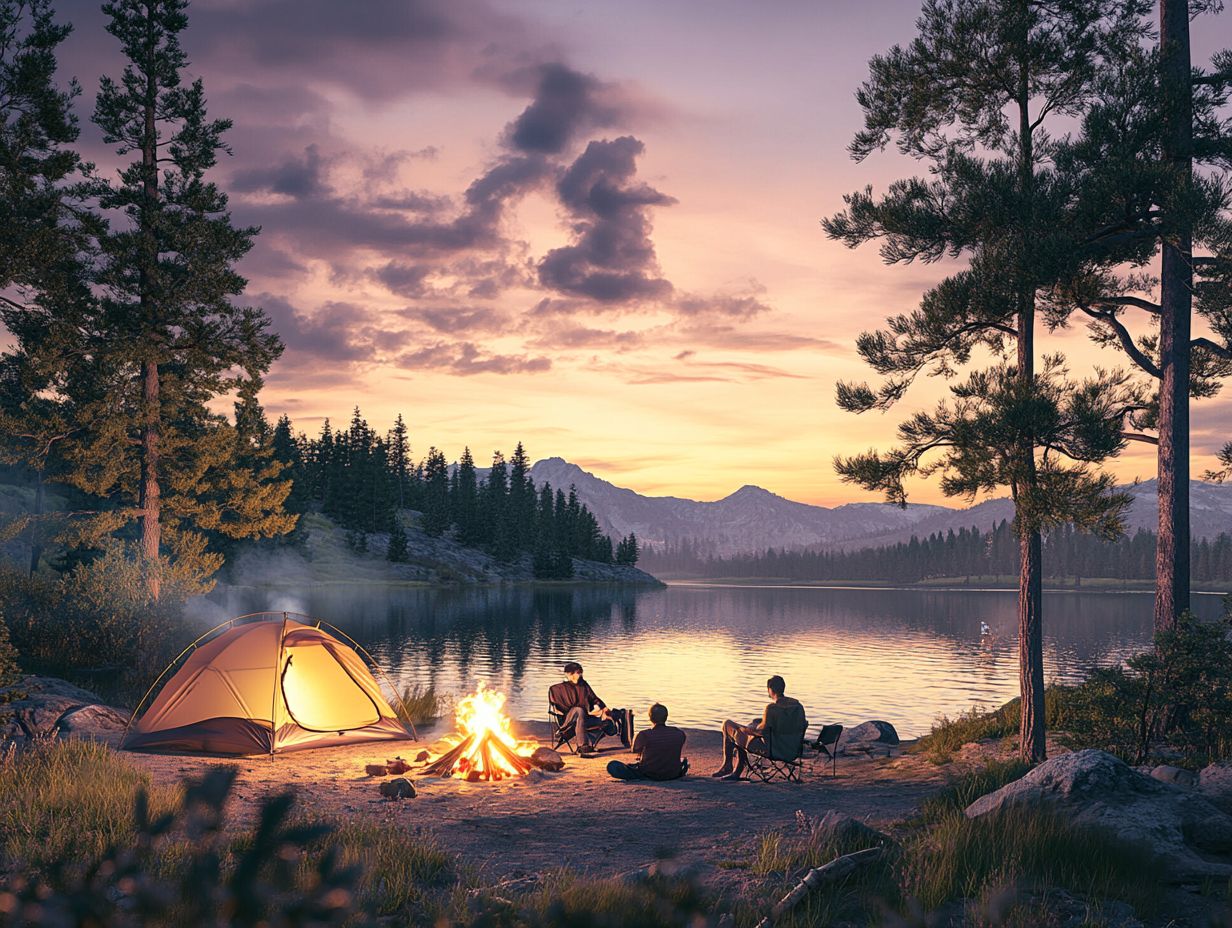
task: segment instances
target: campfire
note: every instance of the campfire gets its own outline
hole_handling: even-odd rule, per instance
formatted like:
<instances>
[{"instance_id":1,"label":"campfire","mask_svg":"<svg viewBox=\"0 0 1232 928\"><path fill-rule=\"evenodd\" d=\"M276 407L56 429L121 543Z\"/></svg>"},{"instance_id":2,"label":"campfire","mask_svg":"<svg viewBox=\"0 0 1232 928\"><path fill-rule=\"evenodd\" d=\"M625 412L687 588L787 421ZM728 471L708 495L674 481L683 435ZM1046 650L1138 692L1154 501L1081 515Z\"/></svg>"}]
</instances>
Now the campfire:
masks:
<instances>
[{"instance_id":1,"label":"campfire","mask_svg":"<svg viewBox=\"0 0 1232 928\"><path fill-rule=\"evenodd\" d=\"M431 776L460 776L472 782L483 780L494 781L526 774L534 765L528 755L538 746L533 742L521 742L513 735L511 721L503 708L506 698L504 694L488 688L480 681L477 691L459 701L455 718L462 741L424 768L423 774Z\"/></svg>"}]
</instances>

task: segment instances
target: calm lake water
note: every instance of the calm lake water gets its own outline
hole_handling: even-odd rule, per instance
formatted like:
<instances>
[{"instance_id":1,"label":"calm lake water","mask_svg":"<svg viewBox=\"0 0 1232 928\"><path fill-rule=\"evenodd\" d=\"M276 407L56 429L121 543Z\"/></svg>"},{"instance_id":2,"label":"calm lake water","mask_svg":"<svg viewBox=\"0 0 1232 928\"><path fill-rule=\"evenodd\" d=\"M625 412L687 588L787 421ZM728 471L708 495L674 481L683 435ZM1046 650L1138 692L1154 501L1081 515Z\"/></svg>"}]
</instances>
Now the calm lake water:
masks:
<instances>
[{"instance_id":1,"label":"calm lake water","mask_svg":"<svg viewBox=\"0 0 1232 928\"><path fill-rule=\"evenodd\" d=\"M429 590L374 587L322 587L301 595L273 589L231 589L210 598L221 618L264 609L299 611L335 624L368 648L396 682L435 686L441 693L464 694L480 680L507 693L512 714L521 718L543 718L547 686L560 680L564 661L580 660L593 687L609 705L632 707L640 716L653 700L665 701L676 725L716 728L727 717L745 720L759 715L765 703L764 680L774 672L785 676L789 693L803 701L811 723L838 721L848 726L872 718L889 720L905 736L923 734L938 716L1005 702L1017 694L1015 596L1008 592L814 588L679 584L663 590L618 590L593 588ZM1152 597L1143 593L1045 593L1045 661L1048 680L1074 681L1091 665L1112 663L1149 645ZM1219 614L1219 597L1196 596L1196 606L1203 616ZM980 621L989 623L994 635L981 640Z\"/></svg>"}]
</instances>

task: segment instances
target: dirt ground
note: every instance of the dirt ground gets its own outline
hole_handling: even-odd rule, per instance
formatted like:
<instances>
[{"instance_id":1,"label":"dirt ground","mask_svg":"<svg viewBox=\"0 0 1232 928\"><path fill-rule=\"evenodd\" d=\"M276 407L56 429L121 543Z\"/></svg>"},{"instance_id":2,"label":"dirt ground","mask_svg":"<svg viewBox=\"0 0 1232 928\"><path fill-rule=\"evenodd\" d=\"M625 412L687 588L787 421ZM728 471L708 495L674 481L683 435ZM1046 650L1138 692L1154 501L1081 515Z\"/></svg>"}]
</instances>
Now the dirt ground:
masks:
<instances>
[{"instance_id":1,"label":"dirt ground","mask_svg":"<svg viewBox=\"0 0 1232 928\"><path fill-rule=\"evenodd\" d=\"M130 753L128 757L160 783L197 775L209 764L232 764L239 769L232 813L237 824L251 822L262 795L294 787L303 810L333 819L368 819L405 825L409 835L429 831L476 867L485 881L516 879L563 866L598 875L617 875L666 856L718 879L732 871L717 865L750 857L759 831L793 827L797 809L817 818L833 808L877 826L905 818L927 796L944 785L944 774L921 756L905 755L870 759L840 757L835 778L823 767L807 768L803 784L716 781L708 775L722 763L720 733L689 730L685 754L692 764L689 777L666 783L614 781L605 772L609 759L633 759L618 743L591 759L567 755L564 771L493 783L475 783L407 774L418 791L417 798L390 802L377 793L381 779L365 776L364 767L400 755L409 761L426 748L435 757L450 745L422 732L420 741L367 744L240 759ZM534 740L546 735L546 726L523 722L521 736Z\"/></svg>"}]
</instances>

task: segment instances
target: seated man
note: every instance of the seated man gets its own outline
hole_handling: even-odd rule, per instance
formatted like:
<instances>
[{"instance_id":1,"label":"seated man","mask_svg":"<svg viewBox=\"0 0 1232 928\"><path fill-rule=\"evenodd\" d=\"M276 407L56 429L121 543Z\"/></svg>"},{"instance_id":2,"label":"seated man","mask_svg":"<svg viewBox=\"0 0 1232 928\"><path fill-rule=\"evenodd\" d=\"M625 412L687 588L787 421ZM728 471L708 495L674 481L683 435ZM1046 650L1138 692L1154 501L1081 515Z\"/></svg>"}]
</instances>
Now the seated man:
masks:
<instances>
[{"instance_id":1,"label":"seated man","mask_svg":"<svg viewBox=\"0 0 1232 928\"><path fill-rule=\"evenodd\" d=\"M644 779L662 781L678 779L688 771L688 760L680 757L687 736L681 729L665 725L669 712L663 704L656 703L650 707L648 712L651 728L638 732L632 744L632 749L639 761L631 765L613 759L608 765L608 773L615 778L625 780L639 780Z\"/></svg>"},{"instance_id":2,"label":"seated man","mask_svg":"<svg viewBox=\"0 0 1232 928\"><path fill-rule=\"evenodd\" d=\"M552 686L549 690L549 702L565 717L562 727L573 726L579 755L584 756L594 756L596 752L591 736L596 733L617 734L619 730L612 712L583 678L583 668L578 662L565 663L563 670L567 680Z\"/></svg>"},{"instance_id":3,"label":"seated man","mask_svg":"<svg viewBox=\"0 0 1232 928\"><path fill-rule=\"evenodd\" d=\"M744 779L744 773L748 763L748 753L769 754L771 745L775 743L773 725L774 719L790 714L803 722L803 708L798 701L785 695L785 680L776 674L767 680L767 693L771 700L767 706L762 719L747 726L739 724L729 719L723 725L724 762L721 768L713 773L713 777L730 780ZM736 759L736 765L733 770L733 755Z\"/></svg>"}]
</instances>

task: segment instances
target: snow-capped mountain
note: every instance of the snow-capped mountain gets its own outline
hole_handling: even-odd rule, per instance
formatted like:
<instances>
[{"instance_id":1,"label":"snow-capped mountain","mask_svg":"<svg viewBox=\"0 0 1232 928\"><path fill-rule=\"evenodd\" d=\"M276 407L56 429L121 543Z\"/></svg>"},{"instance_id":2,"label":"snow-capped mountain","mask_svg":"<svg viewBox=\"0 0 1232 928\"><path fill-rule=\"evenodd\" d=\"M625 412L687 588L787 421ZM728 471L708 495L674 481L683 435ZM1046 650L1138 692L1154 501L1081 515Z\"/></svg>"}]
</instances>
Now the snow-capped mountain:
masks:
<instances>
[{"instance_id":1,"label":"snow-capped mountain","mask_svg":"<svg viewBox=\"0 0 1232 928\"><path fill-rule=\"evenodd\" d=\"M829 508L791 501L759 487L747 485L721 500L708 502L672 497L649 497L614 485L558 457L535 462L530 473L537 486L547 481L555 488L576 487L578 497L595 515L602 530L617 539L633 532L643 542L657 545L689 539L704 545L709 552L726 555L775 547L799 548L842 543L845 539L909 527L932 514L946 511L941 507L921 505L903 509L879 503L858 503Z\"/></svg>"},{"instance_id":2,"label":"snow-capped mountain","mask_svg":"<svg viewBox=\"0 0 1232 928\"><path fill-rule=\"evenodd\" d=\"M880 503L854 503L832 508L794 502L750 484L713 503L675 497L645 496L613 484L560 458L550 458L534 463L530 473L537 486L547 481L555 488L575 487L579 498L595 515L602 529L615 539L634 532L643 543L659 545L689 540L718 555L764 551L768 547L793 549L839 547L850 549L875 546L972 526L985 530L1014 515L1009 499L992 499L968 508L913 504L904 509ZM1191 485L1191 528L1195 539L1232 531L1232 484L1216 484L1194 481ZM1155 480L1126 487L1135 498L1127 515L1128 531L1154 530L1158 522Z\"/></svg>"}]
</instances>

